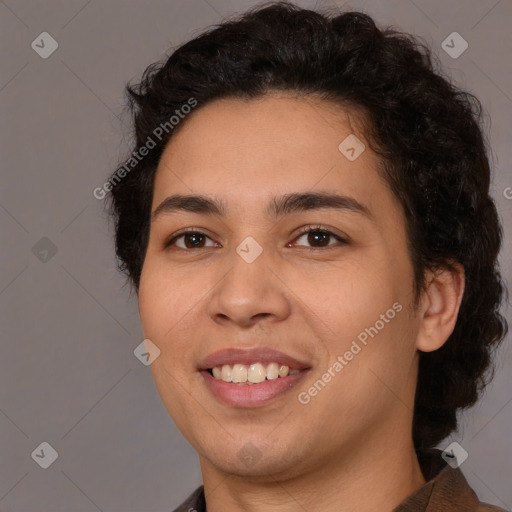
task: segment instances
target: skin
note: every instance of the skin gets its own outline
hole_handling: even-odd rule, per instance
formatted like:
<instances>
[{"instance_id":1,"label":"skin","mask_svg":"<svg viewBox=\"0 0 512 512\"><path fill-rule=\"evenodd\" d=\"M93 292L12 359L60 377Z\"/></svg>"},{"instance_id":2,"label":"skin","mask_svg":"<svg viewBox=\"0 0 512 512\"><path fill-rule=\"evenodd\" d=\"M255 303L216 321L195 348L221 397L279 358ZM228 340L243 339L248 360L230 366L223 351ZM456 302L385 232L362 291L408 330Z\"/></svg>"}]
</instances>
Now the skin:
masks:
<instances>
[{"instance_id":1,"label":"skin","mask_svg":"<svg viewBox=\"0 0 512 512\"><path fill-rule=\"evenodd\" d=\"M377 171L380 161L365 138L358 113L311 96L299 97L289 93L274 93L252 100L222 99L191 112L167 145L157 169L152 212L171 194L200 194L224 200L227 212L224 217L187 212L164 213L153 219L139 290L139 307L145 337L151 339L162 351L151 367L161 398L176 425L199 454L208 511L321 511L390 511L425 483L413 447L411 431L419 352L439 349L453 330L464 287L463 269L427 274L427 286L414 308L412 262L408 251L405 219L399 203ZM200 361L212 352L229 347L250 348L268 346L307 362L312 369L298 385L265 405L250 409L231 407L215 399L197 370ZM296 212L274 220L265 215L270 197L299 192L333 192L352 197L367 208L372 218L356 212L324 209ZM404 307L323 389L304 406L296 395L308 390L366 328L372 326L395 302ZM318 225L350 241L347 245L329 237L326 248L298 232L299 227ZM366 150L352 163L338 149L338 145L352 132L366 145ZM234 250L249 235L264 249L254 262L248 263ZM188 229L199 230L206 235L198 249L182 236L173 247L163 248L171 235ZM250 450L255 456L253 464L247 464L240 455Z\"/></svg>"}]
</instances>

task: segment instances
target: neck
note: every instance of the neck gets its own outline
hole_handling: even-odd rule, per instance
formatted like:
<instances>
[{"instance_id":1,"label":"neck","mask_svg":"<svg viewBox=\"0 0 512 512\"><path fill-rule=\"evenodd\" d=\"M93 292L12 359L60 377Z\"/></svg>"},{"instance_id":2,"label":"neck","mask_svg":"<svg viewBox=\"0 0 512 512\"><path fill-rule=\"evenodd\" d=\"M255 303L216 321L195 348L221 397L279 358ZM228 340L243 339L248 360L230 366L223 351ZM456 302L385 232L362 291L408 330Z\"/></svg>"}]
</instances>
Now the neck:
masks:
<instances>
[{"instance_id":1,"label":"neck","mask_svg":"<svg viewBox=\"0 0 512 512\"><path fill-rule=\"evenodd\" d=\"M333 458L329 464L320 464L290 478L272 474L256 477L226 474L219 471L208 463L205 459L201 459L204 487L208 512L261 512L271 510L278 512L290 512L302 509L311 512L347 512L355 510L362 512L372 512L376 510L391 511L410 495L422 486L425 482L411 441L409 445L393 446L366 442L364 448L360 446L337 458Z\"/></svg>"}]
</instances>

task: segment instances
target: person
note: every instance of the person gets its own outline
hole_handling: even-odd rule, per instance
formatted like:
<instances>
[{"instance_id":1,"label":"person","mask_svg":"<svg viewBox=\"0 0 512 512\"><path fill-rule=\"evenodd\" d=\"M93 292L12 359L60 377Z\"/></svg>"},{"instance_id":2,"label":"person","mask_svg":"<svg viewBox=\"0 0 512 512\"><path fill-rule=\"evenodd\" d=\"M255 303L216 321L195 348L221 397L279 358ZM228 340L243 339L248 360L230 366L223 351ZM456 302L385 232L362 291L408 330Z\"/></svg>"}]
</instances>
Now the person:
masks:
<instances>
[{"instance_id":1,"label":"person","mask_svg":"<svg viewBox=\"0 0 512 512\"><path fill-rule=\"evenodd\" d=\"M126 273L135 289L153 377L164 404L180 431L198 453L204 483L176 511L446 511L502 510L480 502L460 471L467 452L459 442L444 451L435 448L457 428L457 412L475 403L489 378L493 352L505 335L508 326L498 311L505 292L497 262L502 235L495 205L489 194L490 166L480 123L481 111L478 99L454 86L438 69L428 48L411 35L378 27L368 15L357 12L321 13L284 2L273 2L250 10L209 29L176 49L165 61L148 66L139 84L127 86L135 134L131 155L112 173L108 188L120 269Z\"/></svg>"}]
</instances>

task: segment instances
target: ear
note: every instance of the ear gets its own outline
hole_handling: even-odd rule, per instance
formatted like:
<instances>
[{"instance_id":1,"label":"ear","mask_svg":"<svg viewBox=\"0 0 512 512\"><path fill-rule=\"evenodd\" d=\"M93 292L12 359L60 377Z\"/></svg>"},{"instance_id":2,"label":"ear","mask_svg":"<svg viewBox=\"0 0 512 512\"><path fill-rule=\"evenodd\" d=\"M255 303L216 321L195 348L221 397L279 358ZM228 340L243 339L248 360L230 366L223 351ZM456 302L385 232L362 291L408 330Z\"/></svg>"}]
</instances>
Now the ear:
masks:
<instances>
[{"instance_id":1,"label":"ear","mask_svg":"<svg viewBox=\"0 0 512 512\"><path fill-rule=\"evenodd\" d=\"M421 296L419 313L421 317L420 327L416 343L416 349L425 352L431 352L441 347L452 333L455 326L465 287L465 276L463 266L455 262L452 268L445 268L432 272L428 272L426 278L426 287Z\"/></svg>"}]
</instances>

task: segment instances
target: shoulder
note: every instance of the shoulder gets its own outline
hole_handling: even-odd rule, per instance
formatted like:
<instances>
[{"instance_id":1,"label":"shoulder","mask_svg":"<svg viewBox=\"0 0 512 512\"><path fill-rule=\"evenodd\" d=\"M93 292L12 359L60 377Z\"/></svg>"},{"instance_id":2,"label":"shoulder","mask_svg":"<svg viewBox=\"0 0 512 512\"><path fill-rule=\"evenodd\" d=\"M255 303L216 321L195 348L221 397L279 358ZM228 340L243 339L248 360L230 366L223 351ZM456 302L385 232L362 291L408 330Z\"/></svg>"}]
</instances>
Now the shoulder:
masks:
<instances>
[{"instance_id":1,"label":"shoulder","mask_svg":"<svg viewBox=\"0 0 512 512\"><path fill-rule=\"evenodd\" d=\"M204 494L204 490L203 486L199 486L180 506L173 510L173 512L205 512L206 508Z\"/></svg>"},{"instance_id":2,"label":"shoulder","mask_svg":"<svg viewBox=\"0 0 512 512\"><path fill-rule=\"evenodd\" d=\"M421 510L427 512L449 511L454 512L507 512L506 510L494 505L490 505L480 501L477 495L467 482L458 464L449 464L442 457L442 451L435 449L427 449L418 453L418 459L427 483L412 496L409 502L404 503L410 507L404 507L396 512L405 512ZM423 508L413 508L414 500L419 501Z\"/></svg>"}]
</instances>

